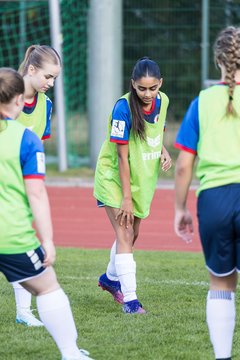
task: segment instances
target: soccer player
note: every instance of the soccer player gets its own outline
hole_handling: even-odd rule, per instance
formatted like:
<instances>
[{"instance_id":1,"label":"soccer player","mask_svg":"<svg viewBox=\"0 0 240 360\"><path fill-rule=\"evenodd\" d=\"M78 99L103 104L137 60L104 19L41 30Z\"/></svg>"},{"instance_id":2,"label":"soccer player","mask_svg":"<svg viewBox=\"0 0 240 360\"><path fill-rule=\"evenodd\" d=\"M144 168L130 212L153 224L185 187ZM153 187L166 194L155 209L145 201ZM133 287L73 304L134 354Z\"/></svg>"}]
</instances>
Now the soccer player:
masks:
<instances>
[{"instance_id":1,"label":"soccer player","mask_svg":"<svg viewBox=\"0 0 240 360\"><path fill-rule=\"evenodd\" d=\"M23 108L24 100L24 82L22 76L14 70L9 68L0 68L0 204L0 270L10 283L19 282L36 297L37 308L42 322L55 341L64 360L81 360L90 359L87 352L79 349L76 342L77 338L77 333L68 298L58 283L55 272L52 266L55 260L55 251L49 202L43 179L45 174L45 161L42 143L36 135L15 120ZM41 242L38 239L32 225L32 218L34 218L36 226Z\"/></svg>"},{"instance_id":2,"label":"soccer player","mask_svg":"<svg viewBox=\"0 0 240 360\"><path fill-rule=\"evenodd\" d=\"M158 90L162 87L162 78L158 64L147 57L139 60L134 67L130 82L130 92L122 96L115 105L108 124L108 135L103 145L98 159L95 176L94 194L100 205L104 205L108 217L115 233L116 239L112 246L110 258L106 273L99 278L99 286L111 293L116 301L123 304L123 312L133 314L142 314L146 312L137 298L136 289L136 264L133 257L133 246L138 236L141 219L145 218L149 215L150 207L158 179L160 166L166 172L171 166L171 159L167 151L163 146L163 137L165 121L168 104L168 97Z\"/></svg>"},{"instance_id":3,"label":"soccer player","mask_svg":"<svg viewBox=\"0 0 240 360\"><path fill-rule=\"evenodd\" d=\"M228 27L220 33L215 42L214 48L215 62L221 72L221 80L218 84L200 92L199 96L193 100L181 125L176 141L176 147L181 150L176 163L175 185L176 189L175 220L175 232L186 241L191 241L193 230L192 217L186 206L188 192L192 176L194 161L197 155L199 159L197 173L200 183L197 208L200 235L207 268L210 276L210 287L207 297L206 315L210 336L216 359L231 360L232 342L235 324L235 294L237 283L237 273L240 269L240 173L239 164L240 140L240 28Z\"/></svg>"},{"instance_id":4,"label":"soccer player","mask_svg":"<svg viewBox=\"0 0 240 360\"><path fill-rule=\"evenodd\" d=\"M48 89L54 86L54 82L61 70L61 60L59 54L52 47L44 45L31 45L27 50L23 61L20 66L19 71L23 77L25 86L24 103L23 109L17 119L21 123L36 134L41 140L47 140L50 136L50 124L52 109L52 101L44 94ZM16 281L13 285L16 305L16 322L29 326L43 326L42 322L37 319L33 314L31 308L31 294L18 283Z\"/></svg>"}]
</instances>

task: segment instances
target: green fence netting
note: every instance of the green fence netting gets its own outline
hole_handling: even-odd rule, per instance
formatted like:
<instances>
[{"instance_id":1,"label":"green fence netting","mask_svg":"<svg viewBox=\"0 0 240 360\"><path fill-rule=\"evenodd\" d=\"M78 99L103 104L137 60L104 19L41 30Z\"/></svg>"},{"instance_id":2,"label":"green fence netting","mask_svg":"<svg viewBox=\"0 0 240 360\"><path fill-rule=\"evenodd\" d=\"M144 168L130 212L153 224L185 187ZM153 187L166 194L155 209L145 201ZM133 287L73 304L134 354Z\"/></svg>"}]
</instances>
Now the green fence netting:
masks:
<instances>
[{"instance_id":1,"label":"green fence netting","mask_svg":"<svg viewBox=\"0 0 240 360\"><path fill-rule=\"evenodd\" d=\"M64 88L66 114L67 146L69 166L77 166L88 161L88 128L86 116L86 98L87 90L86 77L87 29L87 14L88 0L68 0L60 2L63 39ZM32 44L51 44L50 33L49 6L48 1L0 1L0 38L1 42L0 51L0 66L9 66L17 69L24 56L25 50ZM57 161L56 154L57 150L56 141L56 125L57 119L53 113L52 124L52 135L51 139L45 142L45 146L48 162ZM53 101L53 111L54 109L54 94L52 89L47 94Z\"/></svg>"},{"instance_id":2,"label":"green fence netting","mask_svg":"<svg viewBox=\"0 0 240 360\"><path fill-rule=\"evenodd\" d=\"M124 91L128 90L129 77L133 66L137 59L146 55L157 61L160 65L164 80L163 90L167 93L170 99L170 106L167 120L176 124L180 122L187 107L192 98L196 96L201 86L201 41L202 1L180 0L123 0L123 63ZM87 25L88 9L90 0L60 0L63 40L64 85L65 97L68 162L71 167L87 164L89 154L87 108ZM44 44L50 44L50 30L48 1L0 1L0 66L11 66L17 69L27 47L33 43ZM218 79L218 74L214 66L212 54L212 45L217 33L227 25L240 25L240 0L209 0L209 79ZM53 114L52 129L52 139L46 142L46 151L49 160L56 160L56 119ZM54 95L52 90L48 95L54 100Z\"/></svg>"}]
</instances>

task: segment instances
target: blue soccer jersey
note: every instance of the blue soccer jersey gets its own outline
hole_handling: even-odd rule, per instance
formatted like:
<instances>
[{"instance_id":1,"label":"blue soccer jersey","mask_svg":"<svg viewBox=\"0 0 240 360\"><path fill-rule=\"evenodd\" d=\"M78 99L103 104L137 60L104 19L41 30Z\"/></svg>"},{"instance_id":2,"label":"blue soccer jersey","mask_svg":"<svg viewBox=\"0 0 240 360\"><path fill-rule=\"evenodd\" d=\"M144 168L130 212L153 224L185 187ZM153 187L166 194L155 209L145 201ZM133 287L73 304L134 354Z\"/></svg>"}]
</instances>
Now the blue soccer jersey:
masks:
<instances>
[{"instance_id":1,"label":"blue soccer jersey","mask_svg":"<svg viewBox=\"0 0 240 360\"><path fill-rule=\"evenodd\" d=\"M36 134L29 130L25 129L22 139L21 143L20 152L20 160L23 176L25 178L44 178L45 174L45 156L43 146L41 141Z\"/></svg>"},{"instance_id":2,"label":"blue soccer jersey","mask_svg":"<svg viewBox=\"0 0 240 360\"><path fill-rule=\"evenodd\" d=\"M196 97L191 103L186 113L182 122L176 138L176 141L174 145L176 148L190 152L197 155L197 149L199 138L199 120L198 97ZM224 82L220 82L216 85L224 86L227 84ZM238 87L240 84L238 81L236 84Z\"/></svg>"},{"instance_id":3,"label":"blue soccer jersey","mask_svg":"<svg viewBox=\"0 0 240 360\"><path fill-rule=\"evenodd\" d=\"M45 94L46 98L46 125L42 138L42 140L46 140L46 139L50 138L51 134L51 124L52 106L52 102ZM32 103L25 103L22 111L27 114L31 114L34 110L36 106L37 102L38 94L36 94Z\"/></svg>"},{"instance_id":4,"label":"blue soccer jersey","mask_svg":"<svg viewBox=\"0 0 240 360\"><path fill-rule=\"evenodd\" d=\"M191 103L185 115L182 123L178 132L174 146L179 149L182 150L195 154L197 154L197 146L199 139L199 126L198 103L198 97L197 96Z\"/></svg>"},{"instance_id":5,"label":"blue soccer jersey","mask_svg":"<svg viewBox=\"0 0 240 360\"><path fill-rule=\"evenodd\" d=\"M120 144L128 144L132 123L130 109L128 103L126 99L123 98L118 100L114 107L112 114L112 126L111 130L110 141ZM156 98L153 102L150 111L143 111L145 120L150 123L157 123L159 114L160 111L161 101L159 93Z\"/></svg>"}]
</instances>

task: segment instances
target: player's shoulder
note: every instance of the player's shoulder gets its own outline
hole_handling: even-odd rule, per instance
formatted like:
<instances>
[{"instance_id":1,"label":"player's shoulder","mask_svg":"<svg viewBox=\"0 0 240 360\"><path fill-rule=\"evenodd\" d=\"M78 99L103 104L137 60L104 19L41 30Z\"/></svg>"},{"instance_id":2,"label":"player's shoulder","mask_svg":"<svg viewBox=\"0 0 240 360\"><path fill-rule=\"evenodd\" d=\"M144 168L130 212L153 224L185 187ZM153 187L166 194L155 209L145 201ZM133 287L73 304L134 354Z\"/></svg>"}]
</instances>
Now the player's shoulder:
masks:
<instances>
[{"instance_id":1,"label":"player's shoulder","mask_svg":"<svg viewBox=\"0 0 240 360\"><path fill-rule=\"evenodd\" d=\"M40 93L39 91L38 96L39 97L40 97L44 100L45 100L47 104L51 104L52 106L52 100L44 93Z\"/></svg>"},{"instance_id":2,"label":"player's shoulder","mask_svg":"<svg viewBox=\"0 0 240 360\"><path fill-rule=\"evenodd\" d=\"M26 126L19 121L17 120L8 120L8 126L9 126L13 129L19 133L20 133L24 134L26 127Z\"/></svg>"},{"instance_id":3,"label":"player's shoulder","mask_svg":"<svg viewBox=\"0 0 240 360\"><path fill-rule=\"evenodd\" d=\"M46 101L46 102L52 105L52 100L45 94L44 93Z\"/></svg>"},{"instance_id":4,"label":"player's shoulder","mask_svg":"<svg viewBox=\"0 0 240 360\"><path fill-rule=\"evenodd\" d=\"M157 98L163 99L167 101L168 102L169 102L169 98L165 92L159 91L157 95Z\"/></svg>"},{"instance_id":5,"label":"player's shoulder","mask_svg":"<svg viewBox=\"0 0 240 360\"><path fill-rule=\"evenodd\" d=\"M126 98L120 98L115 104L114 108L113 109L112 113L114 116L121 115L125 115L129 116L130 114L130 112L128 102Z\"/></svg>"},{"instance_id":6,"label":"player's shoulder","mask_svg":"<svg viewBox=\"0 0 240 360\"><path fill-rule=\"evenodd\" d=\"M38 146L42 147L42 143L38 136L32 131L26 128L25 128L22 139L23 144L27 144L29 146L34 144Z\"/></svg>"},{"instance_id":7,"label":"player's shoulder","mask_svg":"<svg viewBox=\"0 0 240 360\"><path fill-rule=\"evenodd\" d=\"M213 85L207 88L200 91L199 96L200 97L202 98L203 97L215 96L218 93L224 91L225 86L222 84L216 84L214 85Z\"/></svg>"},{"instance_id":8,"label":"player's shoulder","mask_svg":"<svg viewBox=\"0 0 240 360\"><path fill-rule=\"evenodd\" d=\"M115 102L114 110L118 110L125 111L129 109L128 103L127 99L122 97L123 98L118 99L116 103Z\"/></svg>"}]
</instances>

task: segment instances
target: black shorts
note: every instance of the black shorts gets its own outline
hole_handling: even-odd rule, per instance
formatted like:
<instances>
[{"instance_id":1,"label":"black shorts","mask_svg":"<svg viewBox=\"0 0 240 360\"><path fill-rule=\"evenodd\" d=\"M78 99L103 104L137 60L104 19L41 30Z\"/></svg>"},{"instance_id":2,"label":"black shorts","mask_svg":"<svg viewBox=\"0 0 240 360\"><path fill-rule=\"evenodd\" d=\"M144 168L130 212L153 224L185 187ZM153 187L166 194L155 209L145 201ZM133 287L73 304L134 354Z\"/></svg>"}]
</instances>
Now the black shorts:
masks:
<instances>
[{"instance_id":1,"label":"black shorts","mask_svg":"<svg viewBox=\"0 0 240 360\"><path fill-rule=\"evenodd\" d=\"M0 270L5 276L9 282L19 282L24 281L42 273L47 269L43 267L44 256L44 252L41 246L36 249L28 251L29 252L18 254L0 254Z\"/></svg>"},{"instance_id":2,"label":"black shorts","mask_svg":"<svg viewBox=\"0 0 240 360\"><path fill-rule=\"evenodd\" d=\"M204 190L200 193L197 206L200 236L205 258L207 268L212 274L220 277L229 275L235 271L235 270L240 271L240 184L231 184Z\"/></svg>"}]
</instances>

